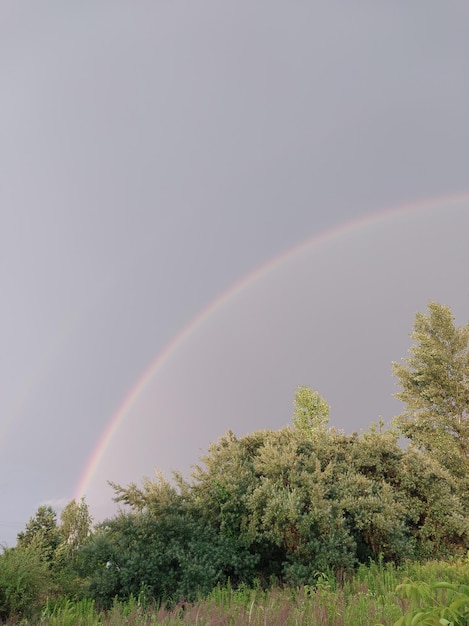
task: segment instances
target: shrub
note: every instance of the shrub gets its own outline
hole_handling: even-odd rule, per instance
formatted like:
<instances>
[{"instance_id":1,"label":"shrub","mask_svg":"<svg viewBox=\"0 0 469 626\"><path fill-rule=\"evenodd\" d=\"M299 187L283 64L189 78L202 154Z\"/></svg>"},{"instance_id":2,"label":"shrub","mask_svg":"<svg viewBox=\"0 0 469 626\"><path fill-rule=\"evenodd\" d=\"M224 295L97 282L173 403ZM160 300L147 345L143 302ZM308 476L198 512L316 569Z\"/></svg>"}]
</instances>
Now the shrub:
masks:
<instances>
[{"instance_id":1,"label":"shrub","mask_svg":"<svg viewBox=\"0 0 469 626\"><path fill-rule=\"evenodd\" d=\"M38 551L32 546L18 548L5 548L0 557L0 620L28 618L33 616L39 611L41 604L52 590L52 582L50 570Z\"/></svg>"}]
</instances>

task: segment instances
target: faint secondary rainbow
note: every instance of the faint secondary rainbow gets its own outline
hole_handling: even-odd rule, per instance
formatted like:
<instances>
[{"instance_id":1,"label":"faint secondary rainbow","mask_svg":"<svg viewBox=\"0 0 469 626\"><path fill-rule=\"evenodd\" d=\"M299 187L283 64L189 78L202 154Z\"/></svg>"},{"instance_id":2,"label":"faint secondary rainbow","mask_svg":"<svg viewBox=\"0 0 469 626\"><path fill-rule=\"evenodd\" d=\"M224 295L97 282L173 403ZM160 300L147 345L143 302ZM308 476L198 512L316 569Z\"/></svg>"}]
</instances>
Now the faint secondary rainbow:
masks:
<instances>
[{"instance_id":1,"label":"faint secondary rainbow","mask_svg":"<svg viewBox=\"0 0 469 626\"><path fill-rule=\"evenodd\" d=\"M0 444L3 444L12 426L22 413L54 360L61 352L67 340L76 326L80 316L76 312L63 318L61 323L55 333L49 337L48 341L36 362L32 361L31 374L24 381L16 397L5 414L0 420Z\"/></svg>"},{"instance_id":2,"label":"faint secondary rainbow","mask_svg":"<svg viewBox=\"0 0 469 626\"><path fill-rule=\"evenodd\" d=\"M212 315L220 310L246 288L300 253L317 245L326 243L346 234L359 231L366 226L373 226L386 220L396 218L404 214L423 212L438 208L442 209L469 202L469 192L411 203L392 208L385 209L344 222L335 227L328 229L290 249L265 263L235 284L208 305L173 338L151 363L125 397L115 414L111 417L90 457L76 489L75 499L85 496L102 459L119 427L144 391L150 382L192 334L209 320Z\"/></svg>"}]
</instances>

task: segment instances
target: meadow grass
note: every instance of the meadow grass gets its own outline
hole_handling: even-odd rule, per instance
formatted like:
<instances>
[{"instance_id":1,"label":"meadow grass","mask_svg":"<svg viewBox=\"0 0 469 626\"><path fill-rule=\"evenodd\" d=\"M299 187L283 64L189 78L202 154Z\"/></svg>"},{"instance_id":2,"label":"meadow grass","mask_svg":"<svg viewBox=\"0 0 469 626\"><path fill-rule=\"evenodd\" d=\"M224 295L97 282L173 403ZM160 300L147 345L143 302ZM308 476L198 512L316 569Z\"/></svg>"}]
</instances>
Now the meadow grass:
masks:
<instances>
[{"instance_id":1,"label":"meadow grass","mask_svg":"<svg viewBox=\"0 0 469 626\"><path fill-rule=\"evenodd\" d=\"M406 624L415 618L414 624L443 623L418 621L417 613L439 610L458 593L469 583L469 565L467 561L417 563L396 567L392 564L372 563L368 566L360 566L354 573L337 576L330 572L322 573L315 584L298 588L275 586L269 589L225 586L216 587L210 595L194 603L179 603L171 608L151 606L141 598L132 597L125 602L116 600L109 611L99 611L92 600L85 599L74 601L64 598L46 604L39 619L34 622L20 621L21 626L35 626L39 624L55 626L225 626L364 626ZM464 600L458 599L460 610L465 610ZM456 624L469 622L447 621ZM15 622L6 622L12 626Z\"/></svg>"}]
</instances>

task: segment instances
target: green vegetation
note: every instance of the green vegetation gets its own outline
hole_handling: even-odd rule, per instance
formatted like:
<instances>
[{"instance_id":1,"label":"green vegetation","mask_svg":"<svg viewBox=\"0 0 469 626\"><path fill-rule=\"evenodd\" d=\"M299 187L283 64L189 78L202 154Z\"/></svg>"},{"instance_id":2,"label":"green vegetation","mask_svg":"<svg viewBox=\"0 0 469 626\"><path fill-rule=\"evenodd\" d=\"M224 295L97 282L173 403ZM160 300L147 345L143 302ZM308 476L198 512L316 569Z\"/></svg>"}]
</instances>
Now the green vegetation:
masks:
<instances>
[{"instance_id":1,"label":"green vegetation","mask_svg":"<svg viewBox=\"0 0 469 626\"><path fill-rule=\"evenodd\" d=\"M251 587L244 585L234 588L230 585L217 586L207 595L192 603L180 602L170 608L149 603L143 593L138 597L131 596L126 600L115 600L107 611L99 609L94 601L89 599L73 600L61 597L46 602L35 620L23 619L22 626L45 624L52 626L118 626L126 624L132 626L167 626L228 624L234 626L294 626L298 625L337 626L404 626L408 624L467 624L469 597L463 581L467 581L469 565L466 561L450 562L431 562L424 564L408 564L398 567L380 562L359 566L356 571L340 580L331 572L321 574L314 585L306 585L299 588L276 586L265 590L258 584Z\"/></svg>"},{"instance_id":2,"label":"green vegetation","mask_svg":"<svg viewBox=\"0 0 469 626\"><path fill-rule=\"evenodd\" d=\"M419 449L428 451L456 477L464 479L468 476L469 461L469 326L455 327L454 320L449 308L430 301L428 315L417 313L411 337L416 341L410 350L411 356L405 359L403 363L393 363L393 370L403 391L395 395L406 404L405 410L397 419L397 424L402 434L410 439Z\"/></svg>"},{"instance_id":3,"label":"green vegetation","mask_svg":"<svg viewBox=\"0 0 469 626\"><path fill-rule=\"evenodd\" d=\"M86 502L71 502L62 512L59 523L53 509L41 506L18 536L17 547L4 550L0 557L0 623L19 624L273 624L467 624L469 617L469 566L465 557L469 548L468 488L469 327L456 328L449 308L430 302L428 315L416 314L411 356L393 367L402 390L398 395L406 407L389 430L373 425L367 433L347 435L328 426L329 407L325 399L308 387L297 388L291 426L276 430L257 431L238 439L231 431L210 446L187 480L176 472L171 483L161 475L125 487L112 483L116 500L125 506L120 513L93 528ZM405 449L398 444L403 435L411 441Z\"/></svg>"}]
</instances>

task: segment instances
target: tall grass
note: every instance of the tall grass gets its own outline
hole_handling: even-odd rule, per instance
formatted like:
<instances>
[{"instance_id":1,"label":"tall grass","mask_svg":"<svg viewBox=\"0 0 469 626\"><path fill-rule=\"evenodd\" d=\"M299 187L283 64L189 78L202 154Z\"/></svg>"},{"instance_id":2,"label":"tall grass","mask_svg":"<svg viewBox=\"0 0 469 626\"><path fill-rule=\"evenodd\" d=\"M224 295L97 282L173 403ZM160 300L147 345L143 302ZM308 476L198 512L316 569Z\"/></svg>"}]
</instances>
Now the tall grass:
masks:
<instances>
[{"instance_id":1,"label":"tall grass","mask_svg":"<svg viewBox=\"0 0 469 626\"><path fill-rule=\"evenodd\" d=\"M77 601L73 601L67 598L60 598L52 602L48 601L41 614L40 623L44 623L50 626L75 626L81 624L89 626L99 626L100 622L100 617L95 609L94 600L84 599Z\"/></svg>"},{"instance_id":2,"label":"tall grass","mask_svg":"<svg viewBox=\"0 0 469 626\"><path fill-rule=\"evenodd\" d=\"M98 611L91 600L76 601L61 599L46 604L38 622L22 622L22 626L41 624L54 626L212 626L373 626L378 624L385 626L412 624L469 624L469 565L465 562L433 562L425 564L408 564L399 568L391 564L375 563L361 567L352 575L344 575L338 578L330 572L320 574L316 584L299 588L275 587L265 590L260 587L250 588L244 586L234 589L229 585L215 588L208 597L202 598L196 603L180 603L170 608L150 606L144 597L131 598L125 602L116 601L109 611ZM453 615L454 621L441 622L437 620ZM422 621L434 618L438 621ZM424 616L419 623L419 615Z\"/></svg>"}]
</instances>

